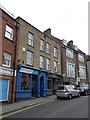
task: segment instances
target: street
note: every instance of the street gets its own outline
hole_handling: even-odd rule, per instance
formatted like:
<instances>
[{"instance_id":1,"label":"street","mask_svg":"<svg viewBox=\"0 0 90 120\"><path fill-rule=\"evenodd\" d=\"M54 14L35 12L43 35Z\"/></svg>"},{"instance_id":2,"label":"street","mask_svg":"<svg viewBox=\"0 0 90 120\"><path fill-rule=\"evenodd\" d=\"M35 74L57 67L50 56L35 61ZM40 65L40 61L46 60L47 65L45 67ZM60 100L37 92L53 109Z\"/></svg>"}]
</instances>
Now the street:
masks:
<instances>
[{"instance_id":1,"label":"street","mask_svg":"<svg viewBox=\"0 0 90 120\"><path fill-rule=\"evenodd\" d=\"M52 101L48 103L43 104L35 106L32 107L25 110L20 111L16 111L18 112L10 115L10 113L8 117L7 115L7 118L88 118L88 96L82 96L78 98L74 98L71 100L66 100L56 99L56 98Z\"/></svg>"}]
</instances>

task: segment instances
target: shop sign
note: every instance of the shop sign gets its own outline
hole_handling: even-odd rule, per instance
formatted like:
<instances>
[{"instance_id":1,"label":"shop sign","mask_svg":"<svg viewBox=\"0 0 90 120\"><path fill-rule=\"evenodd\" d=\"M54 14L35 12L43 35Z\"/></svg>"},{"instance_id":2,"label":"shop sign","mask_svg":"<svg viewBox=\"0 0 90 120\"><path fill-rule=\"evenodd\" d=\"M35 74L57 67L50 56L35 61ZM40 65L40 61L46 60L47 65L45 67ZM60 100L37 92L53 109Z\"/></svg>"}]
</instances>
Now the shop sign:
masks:
<instances>
[{"instance_id":1,"label":"shop sign","mask_svg":"<svg viewBox=\"0 0 90 120\"><path fill-rule=\"evenodd\" d=\"M13 76L13 70L8 68L0 67L0 75L4 75Z\"/></svg>"},{"instance_id":2,"label":"shop sign","mask_svg":"<svg viewBox=\"0 0 90 120\"><path fill-rule=\"evenodd\" d=\"M31 69L23 68L23 66L20 70L20 72L31 74L38 75L39 73L39 72Z\"/></svg>"},{"instance_id":3,"label":"shop sign","mask_svg":"<svg viewBox=\"0 0 90 120\"><path fill-rule=\"evenodd\" d=\"M32 74L33 70L25 68L22 68L21 67L20 72Z\"/></svg>"},{"instance_id":4,"label":"shop sign","mask_svg":"<svg viewBox=\"0 0 90 120\"><path fill-rule=\"evenodd\" d=\"M32 74L36 75L40 74L38 73L40 72L33 70Z\"/></svg>"}]
</instances>

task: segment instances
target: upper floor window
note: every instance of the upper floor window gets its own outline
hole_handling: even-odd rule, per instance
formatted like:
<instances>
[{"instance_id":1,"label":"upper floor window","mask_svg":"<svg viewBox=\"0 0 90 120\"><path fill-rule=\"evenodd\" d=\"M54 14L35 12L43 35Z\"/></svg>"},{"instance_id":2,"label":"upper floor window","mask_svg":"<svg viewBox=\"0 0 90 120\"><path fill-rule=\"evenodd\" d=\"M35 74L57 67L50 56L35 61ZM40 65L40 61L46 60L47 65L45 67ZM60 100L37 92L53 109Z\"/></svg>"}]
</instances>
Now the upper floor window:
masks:
<instances>
[{"instance_id":1,"label":"upper floor window","mask_svg":"<svg viewBox=\"0 0 90 120\"><path fill-rule=\"evenodd\" d=\"M11 40L13 40L13 30L10 26L6 25L5 33L5 37Z\"/></svg>"},{"instance_id":2,"label":"upper floor window","mask_svg":"<svg viewBox=\"0 0 90 120\"><path fill-rule=\"evenodd\" d=\"M34 39L34 35L32 33L28 32L28 45L34 46L33 45Z\"/></svg>"},{"instance_id":3,"label":"upper floor window","mask_svg":"<svg viewBox=\"0 0 90 120\"><path fill-rule=\"evenodd\" d=\"M4 52L3 59L3 66L10 67L11 63L11 54L10 54L6 52Z\"/></svg>"},{"instance_id":4,"label":"upper floor window","mask_svg":"<svg viewBox=\"0 0 90 120\"><path fill-rule=\"evenodd\" d=\"M29 51L27 51L27 55L26 62L28 65L32 65L33 63L33 53Z\"/></svg>"},{"instance_id":5,"label":"upper floor window","mask_svg":"<svg viewBox=\"0 0 90 120\"><path fill-rule=\"evenodd\" d=\"M40 40L40 50L43 51L44 51L44 41L42 40Z\"/></svg>"},{"instance_id":6,"label":"upper floor window","mask_svg":"<svg viewBox=\"0 0 90 120\"><path fill-rule=\"evenodd\" d=\"M50 44L48 43L46 43L46 53L50 54Z\"/></svg>"},{"instance_id":7,"label":"upper floor window","mask_svg":"<svg viewBox=\"0 0 90 120\"><path fill-rule=\"evenodd\" d=\"M79 66L79 69L80 79L86 79L86 67L84 66Z\"/></svg>"},{"instance_id":8,"label":"upper floor window","mask_svg":"<svg viewBox=\"0 0 90 120\"><path fill-rule=\"evenodd\" d=\"M68 48L66 50L66 56L70 58L73 58L73 50L72 50Z\"/></svg>"},{"instance_id":9,"label":"upper floor window","mask_svg":"<svg viewBox=\"0 0 90 120\"><path fill-rule=\"evenodd\" d=\"M40 56L40 68L44 68L44 57L42 56Z\"/></svg>"},{"instance_id":10,"label":"upper floor window","mask_svg":"<svg viewBox=\"0 0 90 120\"><path fill-rule=\"evenodd\" d=\"M54 47L54 57L57 57L57 49L58 48Z\"/></svg>"},{"instance_id":11,"label":"upper floor window","mask_svg":"<svg viewBox=\"0 0 90 120\"><path fill-rule=\"evenodd\" d=\"M54 61L54 71L57 72L57 63L58 62Z\"/></svg>"},{"instance_id":12,"label":"upper floor window","mask_svg":"<svg viewBox=\"0 0 90 120\"><path fill-rule=\"evenodd\" d=\"M78 60L82 62L84 62L84 55L79 53L78 56Z\"/></svg>"},{"instance_id":13,"label":"upper floor window","mask_svg":"<svg viewBox=\"0 0 90 120\"><path fill-rule=\"evenodd\" d=\"M67 62L67 77L70 77L75 78L75 64Z\"/></svg>"},{"instance_id":14,"label":"upper floor window","mask_svg":"<svg viewBox=\"0 0 90 120\"><path fill-rule=\"evenodd\" d=\"M50 70L50 59L47 58L46 61L46 70Z\"/></svg>"}]
</instances>

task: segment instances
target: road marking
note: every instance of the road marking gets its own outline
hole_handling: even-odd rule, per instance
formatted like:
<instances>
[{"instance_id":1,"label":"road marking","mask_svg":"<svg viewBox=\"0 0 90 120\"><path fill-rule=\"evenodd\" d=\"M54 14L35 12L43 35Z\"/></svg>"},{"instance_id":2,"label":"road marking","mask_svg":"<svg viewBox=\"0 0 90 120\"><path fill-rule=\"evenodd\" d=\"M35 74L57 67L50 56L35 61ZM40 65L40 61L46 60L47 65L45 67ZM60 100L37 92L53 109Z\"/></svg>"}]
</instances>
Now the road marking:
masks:
<instances>
[{"instance_id":1,"label":"road marking","mask_svg":"<svg viewBox=\"0 0 90 120\"><path fill-rule=\"evenodd\" d=\"M6 115L2 115L2 117L0 116L1 119L15 114L23 111L29 109L43 104L48 103L48 101L45 101L45 102L37 104L32 106L27 106L26 108L22 108L21 110L14 111L16 112L9 113Z\"/></svg>"}]
</instances>

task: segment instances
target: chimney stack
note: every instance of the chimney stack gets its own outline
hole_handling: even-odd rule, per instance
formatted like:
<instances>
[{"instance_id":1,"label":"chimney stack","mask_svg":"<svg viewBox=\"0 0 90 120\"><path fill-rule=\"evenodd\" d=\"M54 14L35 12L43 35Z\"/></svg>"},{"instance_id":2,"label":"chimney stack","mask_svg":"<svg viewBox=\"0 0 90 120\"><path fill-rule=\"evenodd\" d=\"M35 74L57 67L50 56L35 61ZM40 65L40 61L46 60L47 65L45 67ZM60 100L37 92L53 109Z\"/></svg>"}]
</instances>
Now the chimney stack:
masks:
<instances>
[{"instance_id":1,"label":"chimney stack","mask_svg":"<svg viewBox=\"0 0 90 120\"><path fill-rule=\"evenodd\" d=\"M43 34L47 35L51 35L51 29L49 28L43 32L45 33Z\"/></svg>"}]
</instances>

